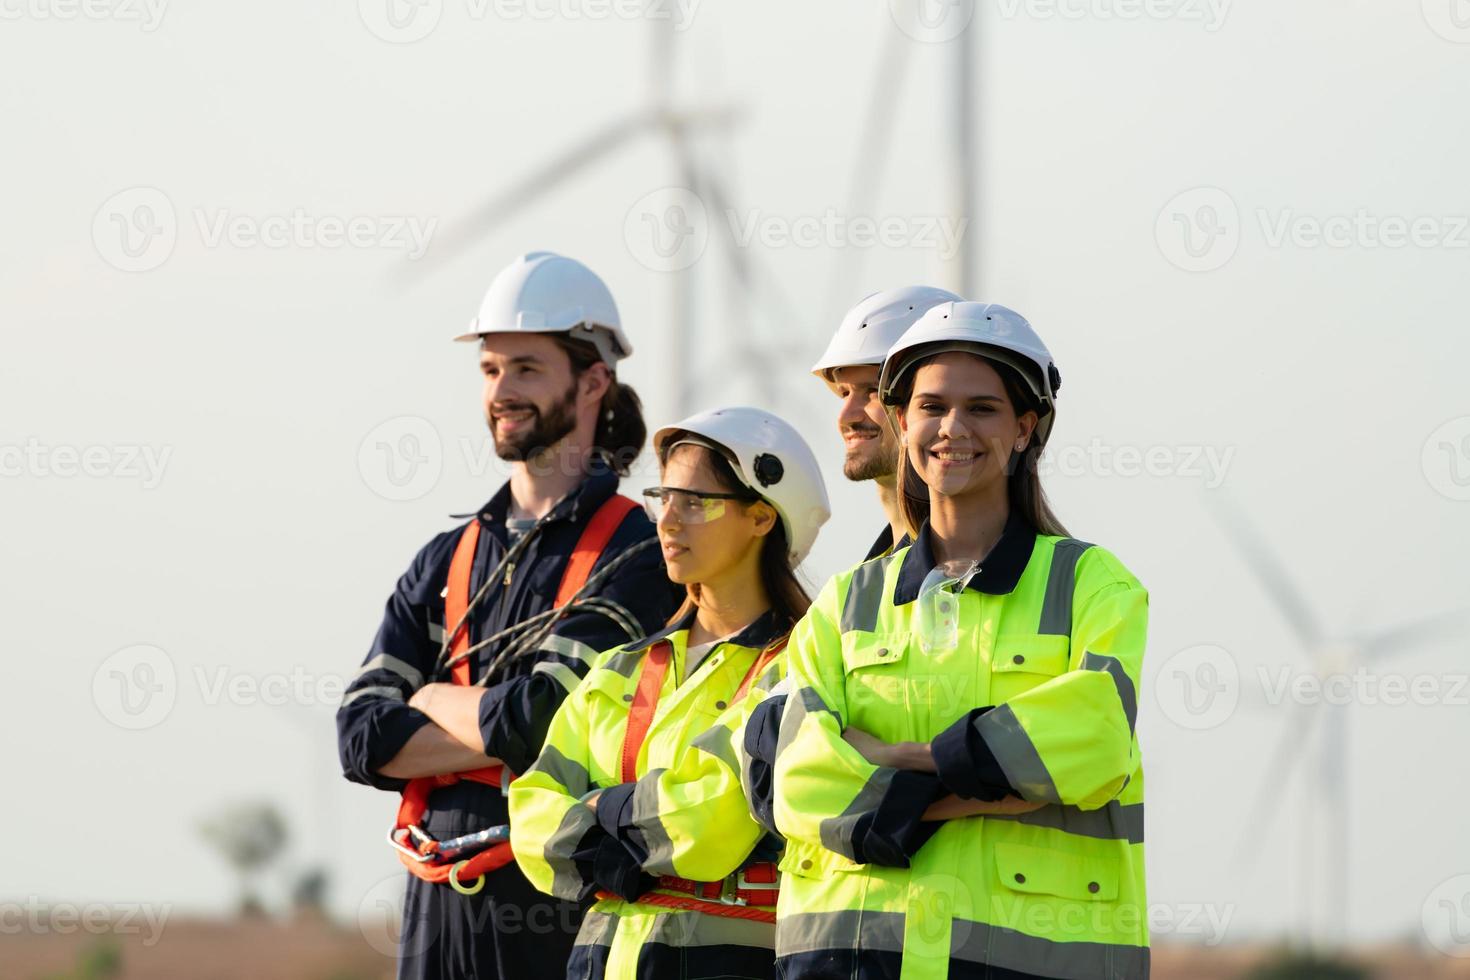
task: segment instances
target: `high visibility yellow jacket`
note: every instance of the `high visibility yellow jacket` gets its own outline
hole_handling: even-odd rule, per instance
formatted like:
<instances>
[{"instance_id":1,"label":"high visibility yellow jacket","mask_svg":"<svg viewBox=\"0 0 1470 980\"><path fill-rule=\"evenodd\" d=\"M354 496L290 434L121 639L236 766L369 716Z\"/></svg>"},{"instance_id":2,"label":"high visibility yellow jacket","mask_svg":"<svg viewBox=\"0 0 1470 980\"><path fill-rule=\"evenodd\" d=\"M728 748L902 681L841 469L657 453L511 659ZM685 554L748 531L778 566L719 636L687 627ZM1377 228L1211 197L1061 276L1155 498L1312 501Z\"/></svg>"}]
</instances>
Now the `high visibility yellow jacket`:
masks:
<instances>
[{"instance_id":1,"label":"high visibility yellow jacket","mask_svg":"<svg viewBox=\"0 0 1470 980\"><path fill-rule=\"evenodd\" d=\"M900 977L904 980L984 975L987 966L1048 978L1145 978L1149 965L1143 846L1143 775L1134 725L1147 622L1147 591L1109 551L1073 539L1040 535L1013 514L1000 541L957 601L959 647L926 654L916 636L919 586L934 565L927 527L912 544L835 576L791 634L789 692L775 762L774 822L787 839L778 909L777 956L785 977ZM930 742L939 775L871 766L841 735L851 725L887 741ZM924 809L952 791L968 798L997 799L1009 792L1047 805L1029 814L923 822Z\"/></svg>"},{"instance_id":2,"label":"high visibility yellow jacket","mask_svg":"<svg viewBox=\"0 0 1470 980\"><path fill-rule=\"evenodd\" d=\"M537 763L512 783L509 793L513 849L519 866L537 889L562 898L580 900L602 893L583 921L567 976L598 978L716 976L769 978L773 964L774 927L770 923L675 909L634 899L652 893L689 899L687 892L660 886L660 875L696 882L744 884L744 868L777 859L780 844L749 816L733 742L753 708L785 674L785 653L770 658L752 677L744 698L735 695L770 644L789 629L770 612L689 664L688 619L641 641L603 654L555 715ZM652 649L667 640L672 654L644 742L635 759L636 781L624 782L624 750L630 712ZM775 881L759 889L769 911ZM581 801L600 788L595 812Z\"/></svg>"}]
</instances>

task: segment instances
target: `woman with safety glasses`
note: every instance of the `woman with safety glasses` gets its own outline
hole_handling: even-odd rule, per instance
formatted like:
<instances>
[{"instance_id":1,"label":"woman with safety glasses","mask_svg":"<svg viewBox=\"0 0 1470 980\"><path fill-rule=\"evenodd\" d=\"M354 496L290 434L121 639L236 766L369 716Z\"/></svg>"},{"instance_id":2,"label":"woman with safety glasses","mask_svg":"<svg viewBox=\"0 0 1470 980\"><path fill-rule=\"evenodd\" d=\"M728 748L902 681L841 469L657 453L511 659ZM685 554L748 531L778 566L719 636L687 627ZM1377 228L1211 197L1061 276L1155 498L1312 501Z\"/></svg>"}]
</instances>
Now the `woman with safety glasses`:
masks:
<instances>
[{"instance_id":1,"label":"woman with safety glasses","mask_svg":"<svg viewBox=\"0 0 1470 980\"><path fill-rule=\"evenodd\" d=\"M775 761L774 822L787 839L778 910L778 975L784 978L1140 978L1149 970L1143 850L1143 778L1134 725L1147 622L1147 593L1134 576L1107 550L1068 537L1046 502L1037 473L1037 458L1052 428L1060 376L1048 351L1024 318L1001 306L956 301L931 308L891 349L880 374L880 396L895 414L904 449L898 471L902 512L915 537L911 545L833 577L791 635L788 700Z\"/></svg>"},{"instance_id":2,"label":"woman with safety glasses","mask_svg":"<svg viewBox=\"0 0 1470 980\"><path fill-rule=\"evenodd\" d=\"M654 434L662 485L645 491L645 505L657 528L670 579L687 588L687 600L662 632L602 655L553 720L539 759L510 789L512 847L524 874L541 891L572 900L597 899L584 920L567 972L574 978L768 978L772 974L778 846L749 815L733 741L754 706L785 674L785 638L811 602L793 573L831 513L817 461L802 437L784 421L754 408L730 408L697 415Z\"/></svg>"}]
</instances>

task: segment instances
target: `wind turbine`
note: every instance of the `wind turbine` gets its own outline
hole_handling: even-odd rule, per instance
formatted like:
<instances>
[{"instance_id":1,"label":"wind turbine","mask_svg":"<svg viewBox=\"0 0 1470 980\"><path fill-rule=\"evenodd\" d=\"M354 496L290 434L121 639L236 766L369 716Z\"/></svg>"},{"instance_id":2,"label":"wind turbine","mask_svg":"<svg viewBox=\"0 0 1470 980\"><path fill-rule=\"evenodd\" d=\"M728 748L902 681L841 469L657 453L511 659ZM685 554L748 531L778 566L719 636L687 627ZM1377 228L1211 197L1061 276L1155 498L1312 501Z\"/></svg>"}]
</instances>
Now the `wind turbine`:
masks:
<instances>
[{"instance_id":1,"label":"wind turbine","mask_svg":"<svg viewBox=\"0 0 1470 980\"><path fill-rule=\"evenodd\" d=\"M1310 706L1297 705L1268 760L1280 767L1260 786L1237 847L1237 858L1248 865L1260 851L1259 843L1282 806L1283 790L1298 766L1311 756L1318 796L1308 793L1309 813L1302 826L1305 869L1299 898L1305 906L1301 924L1310 940L1314 936L1331 945L1340 945L1345 937L1352 879L1350 868L1351 814L1348 705L1323 699ZM1299 589L1250 521L1233 508L1217 500L1218 517L1287 622L1324 691L1330 678L1354 675L1359 669L1377 666L1441 636L1463 631L1470 622L1470 609L1440 614L1386 629L1357 632L1337 638L1326 631ZM1325 910L1326 924L1314 927L1312 908ZM1314 860L1323 866L1319 873L1311 871ZM1323 892L1314 896L1314 884Z\"/></svg>"},{"instance_id":2,"label":"wind turbine","mask_svg":"<svg viewBox=\"0 0 1470 980\"><path fill-rule=\"evenodd\" d=\"M702 161L696 151L696 135L726 133L738 122L740 113L729 104L704 108L675 106L675 29L671 20L650 16L652 36L648 104L588 134L485 201L441 235L438 249L403 273L413 280L428 275L460 256L512 215L533 205L614 152L647 137L667 141L678 184L693 193L706 207L712 229L724 229L723 268L736 295L764 303L780 320L787 308L773 282L756 271L749 255L738 245L728 222L718 219L731 209L732 196L721 170ZM686 268L668 273L670 327L661 347L670 368L677 418L692 411L693 346L691 342L700 313L696 297L698 261ZM728 359L757 387L768 404L777 404L782 394L767 366L780 356L779 344L765 343L766 357L757 356L749 330L728 329L735 346Z\"/></svg>"},{"instance_id":3,"label":"wind turbine","mask_svg":"<svg viewBox=\"0 0 1470 980\"><path fill-rule=\"evenodd\" d=\"M972 233L980 202L975 180L978 171L976 110L979 103L975 73L976 27L973 8L940 0L940 18L964 11L969 20L955 36L929 44L916 38L899 24L895 5L890 2L888 12L893 22L885 26L849 186L848 200L853 213L864 214L873 210L877 189L882 183L893 141L890 134L914 46L926 51L941 48L949 61L945 64L949 143L946 206L954 219L967 222L947 272L948 286L963 297L978 297L980 253ZM861 279L864 253L860 250L852 260L838 264L833 273L831 309L844 309L858 298L853 285ZM927 16L929 0L916 0L916 27L932 29L938 25Z\"/></svg>"}]
</instances>

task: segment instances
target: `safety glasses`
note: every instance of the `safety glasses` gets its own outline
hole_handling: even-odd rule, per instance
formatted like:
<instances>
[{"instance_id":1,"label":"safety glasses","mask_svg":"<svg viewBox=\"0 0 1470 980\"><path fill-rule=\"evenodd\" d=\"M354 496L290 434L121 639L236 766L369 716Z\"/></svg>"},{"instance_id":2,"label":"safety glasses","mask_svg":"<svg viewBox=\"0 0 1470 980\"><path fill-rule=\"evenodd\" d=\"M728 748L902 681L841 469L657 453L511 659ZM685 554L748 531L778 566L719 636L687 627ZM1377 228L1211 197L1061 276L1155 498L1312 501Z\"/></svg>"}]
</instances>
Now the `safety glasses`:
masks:
<instances>
[{"instance_id":1,"label":"safety glasses","mask_svg":"<svg viewBox=\"0 0 1470 980\"><path fill-rule=\"evenodd\" d=\"M712 492L696 492L678 488L658 486L649 488L643 491L644 508L650 519L657 524L666 512L671 512L675 520L681 524L701 524L717 520L725 514L727 501L738 500L749 500L748 495Z\"/></svg>"}]
</instances>

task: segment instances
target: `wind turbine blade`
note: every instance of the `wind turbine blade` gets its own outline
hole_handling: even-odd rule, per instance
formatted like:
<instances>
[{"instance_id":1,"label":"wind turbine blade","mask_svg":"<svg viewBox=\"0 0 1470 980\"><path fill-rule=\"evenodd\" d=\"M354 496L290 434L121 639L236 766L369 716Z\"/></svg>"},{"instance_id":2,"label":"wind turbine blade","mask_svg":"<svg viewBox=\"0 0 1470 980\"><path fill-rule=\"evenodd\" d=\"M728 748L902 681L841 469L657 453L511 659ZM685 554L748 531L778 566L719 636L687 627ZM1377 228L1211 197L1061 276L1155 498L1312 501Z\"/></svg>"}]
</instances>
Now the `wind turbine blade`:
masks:
<instances>
[{"instance_id":1,"label":"wind turbine blade","mask_svg":"<svg viewBox=\"0 0 1470 980\"><path fill-rule=\"evenodd\" d=\"M1455 611L1433 615L1413 622L1369 633L1361 637L1360 641L1366 657L1370 659L1383 659L1403 653L1416 646L1444 637L1458 636L1462 638L1470 634L1470 609L1461 609Z\"/></svg>"},{"instance_id":2,"label":"wind turbine blade","mask_svg":"<svg viewBox=\"0 0 1470 980\"><path fill-rule=\"evenodd\" d=\"M853 214L869 214L873 208L876 189L880 186L893 143L892 124L907 67L910 40L901 30L882 30L883 44L877 60L868 106L860 137L848 194L848 204ZM860 280L868 250L856 249L851 257L835 264L832 280L833 301L828 308L835 310L844 309L854 301L853 283Z\"/></svg>"},{"instance_id":3,"label":"wind turbine blade","mask_svg":"<svg viewBox=\"0 0 1470 980\"><path fill-rule=\"evenodd\" d=\"M403 269L401 274L410 279L421 279L442 268L465 252L473 243L491 232L497 224L539 199L587 168L604 160L607 155L642 134L660 121L658 113L640 111L606 126L560 153L479 206L467 216L456 221L443 233L425 258Z\"/></svg>"},{"instance_id":4,"label":"wind turbine blade","mask_svg":"<svg viewBox=\"0 0 1470 980\"><path fill-rule=\"evenodd\" d=\"M1250 868L1262 851L1261 842L1269 838L1269 831L1283 805L1285 789L1301 759L1308 755L1304 743L1316 722L1320 706L1296 706L1270 755L1264 758L1268 765L1259 767L1262 779L1237 843L1234 859L1242 868ZM1277 765L1279 769L1271 770L1269 765Z\"/></svg>"},{"instance_id":5,"label":"wind turbine blade","mask_svg":"<svg viewBox=\"0 0 1470 980\"><path fill-rule=\"evenodd\" d=\"M1231 506L1216 499L1214 506L1217 518L1225 529L1232 534L1235 543L1309 654L1315 658L1323 634L1314 614L1275 554L1258 534L1253 524Z\"/></svg>"},{"instance_id":6,"label":"wind turbine blade","mask_svg":"<svg viewBox=\"0 0 1470 980\"><path fill-rule=\"evenodd\" d=\"M720 228L725 246L723 250L728 273L738 288L759 299L766 309L767 313L778 326L788 327L800 322L791 318L794 307L776 284L774 278L754 261L748 248L742 248L737 239L728 215L734 209L731 196L723 178L706 166L696 175L700 188L697 192L711 205L712 214L709 219Z\"/></svg>"}]
</instances>

